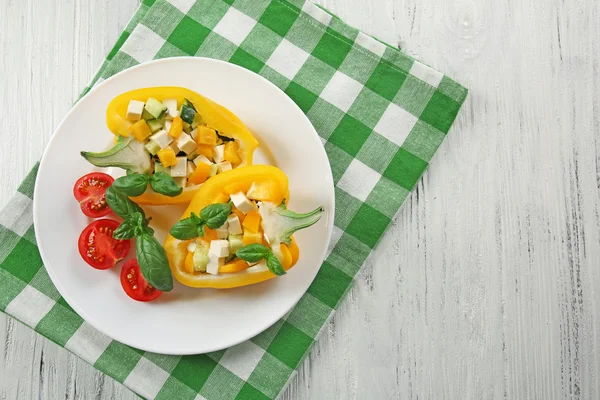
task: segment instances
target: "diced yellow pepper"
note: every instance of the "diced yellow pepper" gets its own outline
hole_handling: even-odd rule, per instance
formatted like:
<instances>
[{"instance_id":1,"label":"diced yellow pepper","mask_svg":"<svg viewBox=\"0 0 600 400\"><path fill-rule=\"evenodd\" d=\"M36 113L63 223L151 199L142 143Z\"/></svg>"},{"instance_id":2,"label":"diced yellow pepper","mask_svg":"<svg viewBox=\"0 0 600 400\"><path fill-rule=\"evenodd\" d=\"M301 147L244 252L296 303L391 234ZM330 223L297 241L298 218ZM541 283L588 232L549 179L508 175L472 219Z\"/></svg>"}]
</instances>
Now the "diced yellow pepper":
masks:
<instances>
[{"instance_id":1,"label":"diced yellow pepper","mask_svg":"<svg viewBox=\"0 0 600 400\"><path fill-rule=\"evenodd\" d=\"M171 147L167 147L163 149L162 149L157 152L158 157L161 163L164 167L168 167L172 166L177 165L178 161L177 163L176 155L174 151Z\"/></svg>"},{"instance_id":2,"label":"diced yellow pepper","mask_svg":"<svg viewBox=\"0 0 600 400\"><path fill-rule=\"evenodd\" d=\"M222 203L227 203L230 199L230 198L229 194L225 193L219 193L213 200L213 204Z\"/></svg>"},{"instance_id":3,"label":"diced yellow pepper","mask_svg":"<svg viewBox=\"0 0 600 400\"><path fill-rule=\"evenodd\" d=\"M282 257L281 262L282 265L284 269L291 267L293 262L293 258L289 248L285 244L281 243L280 246L280 252Z\"/></svg>"},{"instance_id":4,"label":"diced yellow pepper","mask_svg":"<svg viewBox=\"0 0 600 400\"><path fill-rule=\"evenodd\" d=\"M198 144L196 149L196 153L199 155L203 155L211 160L213 155L212 150L213 146L204 144Z\"/></svg>"},{"instance_id":5,"label":"diced yellow pepper","mask_svg":"<svg viewBox=\"0 0 600 400\"><path fill-rule=\"evenodd\" d=\"M194 272L193 254L195 253L191 252L188 252L185 259L185 268L186 272L190 273L190 274Z\"/></svg>"},{"instance_id":6,"label":"diced yellow pepper","mask_svg":"<svg viewBox=\"0 0 600 400\"><path fill-rule=\"evenodd\" d=\"M247 190L246 195L248 199L260 201L267 201L273 197L273 193L275 185L271 182L265 181L259 182L253 182Z\"/></svg>"},{"instance_id":7,"label":"diced yellow pepper","mask_svg":"<svg viewBox=\"0 0 600 400\"><path fill-rule=\"evenodd\" d=\"M296 264L299 258L299 248L293 236L292 235L290 244L288 248L292 258L292 265Z\"/></svg>"},{"instance_id":8,"label":"diced yellow pepper","mask_svg":"<svg viewBox=\"0 0 600 400\"><path fill-rule=\"evenodd\" d=\"M247 230L249 230L253 232L258 232L260 228L261 216L258 211L252 211L246 215L246 217L243 222L243 227Z\"/></svg>"},{"instance_id":9,"label":"diced yellow pepper","mask_svg":"<svg viewBox=\"0 0 600 400\"><path fill-rule=\"evenodd\" d=\"M151 133L151 131L145 120L141 119L140 120L130 126L129 129L130 131L137 140L141 142L145 140Z\"/></svg>"},{"instance_id":10,"label":"diced yellow pepper","mask_svg":"<svg viewBox=\"0 0 600 400\"><path fill-rule=\"evenodd\" d=\"M199 162L194 171L188 178L188 182L192 184L200 184L204 182L209 176L211 172L211 166L203 162Z\"/></svg>"},{"instance_id":11,"label":"diced yellow pepper","mask_svg":"<svg viewBox=\"0 0 600 400\"><path fill-rule=\"evenodd\" d=\"M212 129L205 126L200 126L196 129L198 129L198 133L196 137L198 144L204 144L214 146L216 146L217 142L217 138L216 131Z\"/></svg>"},{"instance_id":12,"label":"diced yellow pepper","mask_svg":"<svg viewBox=\"0 0 600 400\"><path fill-rule=\"evenodd\" d=\"M220 267L219 268L219 273L234 273L242 271L248 268L249 266L247 262L243 260L239 259L234 260Z\"/></svg>"},{"instance_id":13,"label":"diced yellow pepper","mask_svg":"<svg viewBox=\"0 0 600 400\"><path fill-rule=\"evenodd\" d=\"M238 209L234 206L232 206L232 212L236 214L234 215L237 215L239 220L241 223L243 222L245 218L245 214L243 213Z\"/></svg>"},{"instance_id":14,"label":"diced yellow pepper","mask_svg":"<svg viewBox=\"0 0 600 400\"><path fill-rule=\"evenodd\" d=\"M168 133L170 137L174 138L178 138L181 134L183 131L183 120L178 116L173 119L173 120L170 128Z\"/></svg>"},{"instance_id":15,"label":"diced yellow pepper","mask_svg":"<svg viewBox=\"0 0 600 400\"><path fill-rule=\"evenodd\" d=\"M262 244L263 240L263 235L262 231L257 232L253 232L248 229L245 229L243 235L243 245L256 244Z\"/></svg>"},{"instance_id":16,"label":"diced yellow pepper","mask_svg":"<svg viewBox=\"0 0 600 400\"><path fill-rule=\"evenodd\" d=\"M203 238L207 243L213 240L217 240L218 236L216 231L209 228L205 226L204 229L204 238Z\"/></svg>"},{"instance_id":17,"label":"diced yellow pepper","mask_svg":"<svg viewBox=\"0 0 600 400\"><path fill-rule=\"evenodd\" d=\"M241 158L239 154L238 155L239 148L239 144L235 141L230 141L225 144L224 151L224 159L232 163L234 166L240 163L241 163Z\"/></svg>"}]
</instances>

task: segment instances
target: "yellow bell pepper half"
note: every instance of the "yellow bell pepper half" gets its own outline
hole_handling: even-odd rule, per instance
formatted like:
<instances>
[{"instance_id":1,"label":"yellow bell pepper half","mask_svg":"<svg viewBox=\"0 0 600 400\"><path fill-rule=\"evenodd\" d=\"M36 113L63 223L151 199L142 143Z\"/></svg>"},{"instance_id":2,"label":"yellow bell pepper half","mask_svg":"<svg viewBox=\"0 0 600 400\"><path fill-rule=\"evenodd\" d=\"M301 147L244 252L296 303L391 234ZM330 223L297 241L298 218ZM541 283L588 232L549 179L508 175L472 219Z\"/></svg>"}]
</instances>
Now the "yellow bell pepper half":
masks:
<instances>
[{"instance_id":1,"label":"yellow bell pepper half","mask_svg":"<svg viewBox=\"0 0 600 400\"><path fill-rule=\"evenodd\" d=\"M236 169L214 176L204 183L196 193L189 206L180 219L188 218L192 212L199 214L202 209L210 204L226 202L234 191L248 191L253 183L261 186L261 193L264 201L280 204L283 200L289 197L287 176L279 169L272 166L256 165ZM186 269L187 246L191 241L179 240L168 234L164 246L173 275L178 281L187 286L199 288L214 288L223 289L244 286L268 280L276 276L267 269L259 264L248 268L241 268L243 262L239 265L227 264L225 268L221 268L219 274L215 275L199 272L191 272L190 259ZM299 249L292 236L290 245L283 249L284 257L283 267L286 271L295 265L299 257ZM207 240L206 234L203 240Z\"/></svg>"},{"instance_id":2,"label":"yellow bell pepper half","mask_svg":"<svg viewBox=\"0 0 600 400\"><path fill-rule=\"evenodd\" d=\"M253 153L258 146L258 142L239 118L231 111L219 104L191 90L180 87L151 87L130 91L122 94L113 99L108 105L106 113L106 122L109 129L113 134L127 137L131 132L130 128L132 123L125 118L130 100L136 100L145 102L151 97L161 101L165 99L176 98L180 106L185 98L192 103L202 117L207 126L226 136L234 138L239 145L240 162L238 167L252 164ZM198 189L199 185L188 186L179 196L171 198L149 190L140 196L133 198L136 203L150 205L159 205L189 203ZM174 131L173 136L178 133ZM177 125L175 129L180 129Z\"/></svg>"}]
</instances>

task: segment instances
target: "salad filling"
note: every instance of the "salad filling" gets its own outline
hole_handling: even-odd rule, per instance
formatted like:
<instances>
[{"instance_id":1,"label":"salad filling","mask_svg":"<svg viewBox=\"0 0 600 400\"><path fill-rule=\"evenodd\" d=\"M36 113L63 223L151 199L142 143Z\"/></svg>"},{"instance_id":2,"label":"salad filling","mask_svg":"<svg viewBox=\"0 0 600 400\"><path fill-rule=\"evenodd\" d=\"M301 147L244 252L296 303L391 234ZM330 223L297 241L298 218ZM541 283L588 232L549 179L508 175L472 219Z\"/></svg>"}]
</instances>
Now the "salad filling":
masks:
<instances>
[{"instance_id":1,"label":"salad filling","mask_svg":"<svg viewBox=\"0 0 600 400\"><path fill-rule=\"evenodd\" d=\"M313 226L322 216L325 210L321 206L308 213L300 214L287 209L286 200L289 196L286 176L279 168L268 166L249 166L218 175L206 183L197 193L182 219L174 225L164 245L174 277L185 285L196 287L230 288L260 282L283 274L298 261L299 250L292 236L296 231Z\"/></svg>"},{"instance_id":2,"label":"salad filling","mask_svg":"<svg viewBox=\"0 0 600 400\"><path fill-rule=\"evenodd\" d=\"M173 87L157 87L137 90L120 95L109 104L107 111L107 125L116 136L116 144L109 150L102 152L81 152L82 156L95 166L124 168L128 173L148 175L149 189L134 197L137 203L158 205L189 202L200 185L211 177L238 167L251 164L253 152L259 144L239 119L227 109L188 89ZM153 174L163 173L162 181L168 178L182 190L165 192L156 189L152 182Z\"/></svg>"}]
</instances>

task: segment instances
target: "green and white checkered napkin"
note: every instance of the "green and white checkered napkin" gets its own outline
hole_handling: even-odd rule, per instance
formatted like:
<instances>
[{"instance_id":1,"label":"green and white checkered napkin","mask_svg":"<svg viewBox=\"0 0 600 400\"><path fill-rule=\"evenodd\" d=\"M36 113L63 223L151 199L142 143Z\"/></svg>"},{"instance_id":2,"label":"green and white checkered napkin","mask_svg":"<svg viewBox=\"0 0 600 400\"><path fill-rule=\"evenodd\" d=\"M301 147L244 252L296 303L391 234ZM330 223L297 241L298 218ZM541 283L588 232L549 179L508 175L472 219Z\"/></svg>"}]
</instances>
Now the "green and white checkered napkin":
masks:
<instances>
[{"instance_id":1,"label":"green and white checkered napkin","mask_svg":"<svg viewBox=\"0 0 600 400\"><path fill-rule=\"evenodd\" d=\"M126 68L152 59L176 56L201 56L230 61L258 73L284 90L307 115L321 137L330 161L335 183L336 209L333 236L327 257L313 283L297 305L286 317L253 339L227 350L196 356L167 356L140 351L121 344L96 331L71 309L51 283L38 252L32 224L32 196L37 167L27 177L0 216L0 308L146 398L179 399L273 399L282 391L349 287L353 279L428 165L429 161L449 130L467 94L467 90L446 76L349 26L314 4L300 0L145 0L101 68L92 85Z\"/></svg>"}]
</instances>

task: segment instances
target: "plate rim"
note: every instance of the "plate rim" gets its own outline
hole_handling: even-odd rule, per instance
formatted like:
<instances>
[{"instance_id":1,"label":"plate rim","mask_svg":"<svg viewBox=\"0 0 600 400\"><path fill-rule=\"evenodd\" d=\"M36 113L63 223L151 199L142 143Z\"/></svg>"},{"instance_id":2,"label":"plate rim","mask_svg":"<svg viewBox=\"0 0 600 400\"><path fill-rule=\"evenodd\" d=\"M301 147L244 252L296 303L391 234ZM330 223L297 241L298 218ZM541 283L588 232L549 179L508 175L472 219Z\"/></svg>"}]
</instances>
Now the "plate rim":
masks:
<instances>
[{"instance_id":1,"label":"plate rim","mask_svg":"<svg viewBox=\"0 0 600 400\"><path fill-rule=\"evenodd\" d=\"M230 348L246 341L265 331L292 310L307 291L321 268L326 257L333 232L335 209L335 186L329 158L316 130L306 115L292 99L281 89L273 83L260 75L235 64L226 61L205 57L181 56L183 57L172 57L148 61L125 69L96 84L69 109L55 129L44 149L38 168L38 174L42 169L48 157L48 149L56 139L56 134L75 111L78 105L85 101L103 87L110 84L121 76L139 69L151 67L157 64L177 62L203 62L223 64L238 70L250 77L257 77L266 84L274 88L284 95L286 99L298 112L311 128L311 137L318 144L317 148L327 162L328 167L326 172L329 183L331 181L330 192L331 203L326 224L327 228L326 241L323 252L320 256L321 261L310 279L310 283L305 290L299 291L290 307L281 314L277 313L272 316L265 325L256 331L252 330L247 335L241 335L239 340L235 340L226 345L219 345L199 350L192 348L184 350L171 350L162 347L160 343L153 347L143 346L138 346L130 341L107 332L73 300L60 282L44 253L41 237L39 231L40 201L36 195L41 181L36 178L33 199L33 221L37 247L46 270L52 282L60 294L68 304L84 321L103 334L112 339L131 347L150 352L177 356L203 354Z\"/></svg>"}]
</instances>

